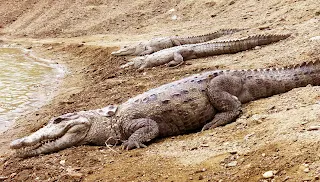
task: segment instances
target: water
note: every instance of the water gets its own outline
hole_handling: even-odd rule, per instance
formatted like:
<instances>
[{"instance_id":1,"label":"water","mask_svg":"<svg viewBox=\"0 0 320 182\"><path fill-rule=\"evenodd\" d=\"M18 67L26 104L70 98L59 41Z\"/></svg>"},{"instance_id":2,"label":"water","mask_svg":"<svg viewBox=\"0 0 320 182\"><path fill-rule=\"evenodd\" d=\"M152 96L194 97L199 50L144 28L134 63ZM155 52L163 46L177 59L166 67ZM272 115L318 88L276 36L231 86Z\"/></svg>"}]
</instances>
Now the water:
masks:
<instances>
[{"instance_id":1,"label":"water","mask_svg":"<svg viewBox=\"0 0 320 182\"><path fill-rule=\"evenodd\" d=\"M5 131L18 117L27 112L39 108L49 100L53 95L53 90L58 84L60 79L63 75L63 69L58 65L44 59L36 58L30 51L16 48L0 48L0 125L0 132Z\"/></svg>"}]
</instances>

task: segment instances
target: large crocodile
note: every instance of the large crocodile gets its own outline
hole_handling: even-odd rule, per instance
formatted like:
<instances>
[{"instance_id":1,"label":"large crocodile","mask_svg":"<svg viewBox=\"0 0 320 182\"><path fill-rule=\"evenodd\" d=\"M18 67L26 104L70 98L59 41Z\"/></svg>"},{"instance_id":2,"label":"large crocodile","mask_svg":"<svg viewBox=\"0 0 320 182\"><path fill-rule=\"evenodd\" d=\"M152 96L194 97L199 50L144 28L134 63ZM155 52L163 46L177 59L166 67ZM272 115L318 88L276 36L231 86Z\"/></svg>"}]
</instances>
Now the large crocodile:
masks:
<instances>
[{"instance_id":1,"label":"large crocodile","mask_svg":"<svg viewBox=\"0 0 320 182\"><path fill-rule=\"evenodd\" d=\"M289 66L282 68L272 68L248 70L238 70L210 71L190 76L180 80L172 82L150 90L128 100L118 106L110 106L100 109L95 110L70 113L54 118L44 127L29 136L14 141L10 144L12 149L17 149L17 155L21 157L25 157L54 152L68 147L86 144L102 145L109 144L113 145L123 143L124 148L129 149L145 147L145 143L150 141L158 137L163 137L182 134L202 129L205 130L227 124L235 120L241 112L241 104L261 98L285 92L297 87L302 87L309 84L316 85L320 85L320 59L316 61Z\"/></svg>"},{"instance_id":2,"label":"large crocodile","mask_svg":"<svg viewBox=\"0 0 320 182\"><path fill-rule=\"evenodd\" d=\"M131 61L126 64L122 65L121 68L131 67L132 66L137 69L141 70L145 68L153 67L165 64L169 66L175 66L181 64L186 60L217 55L224 54L228 54L235 53L246 50L254 48L254 47L268 44L282 40L290 36L290 34L278 35L262 35L250 36L245 38L234 40L222 41L206 43L194 44L183 45L161 50L152 54L138 57L131 59Z\"/></svg>"},{"instance_id":3,"label":"large crocodile","mask_svg":"<svg viewBox=\"0 0 320 182\"><path fill-rule=\"evenodd\" d=\"M150 54L161 50L164 49L187 44L193 44L206 42L220 37L226 35L232 34L246 29L221 29L217 31L216 32L203 35L184 37L176 36L159 38L155 38L149 41L141 42L135 45L129 45L123 46L117 51L111 53L112 55L119 56L131 55L133 56Z\"/></svg>"}]
</instances>

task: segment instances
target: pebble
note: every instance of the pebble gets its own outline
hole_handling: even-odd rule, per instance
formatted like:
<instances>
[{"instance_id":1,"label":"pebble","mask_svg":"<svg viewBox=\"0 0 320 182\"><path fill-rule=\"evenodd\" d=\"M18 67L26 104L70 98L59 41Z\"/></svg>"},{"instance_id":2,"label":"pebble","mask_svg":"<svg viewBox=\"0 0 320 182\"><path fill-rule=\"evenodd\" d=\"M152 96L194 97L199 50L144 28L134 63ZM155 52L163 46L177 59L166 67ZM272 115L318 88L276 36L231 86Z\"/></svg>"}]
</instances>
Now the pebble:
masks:
<instances>
[{"instance_id":1,"label":"pebble","mask_svg":"<svg viewBox=\"0 0 320 182\"><path fill-rule=\"evenodd\" d=\"M233 155L238 153L236 152L238 151L231 151L229 153Z\"/></svg>"},{"instance_id":2,"label":"pebble","mask_svg":"<svg viewBox=\"0 0 320 182\"><path fill-rule=\"evenodd\" d=\"M200 180L203 180L205 178L201 175L200 174L198 179Z\"/></svg>"},{"instance_id":3,"label":"pebble","mask_svg":"<svg viewBox=\"0 0 320 182\"><path fill-rule=\"evenodd\" d=\"M319 125L317 126L311 126L306 130L309 131L320 130L320 126Z\"/></svg>"},{"instance_id":4,"label":"pebble","mask_svg":"<svg viewBox=\"0 0 320 182\"><path fill-rule=\"evenodd\" d=\"M199 146L204 147L209 147L209 145L207 144L202 144Z\"/></svg>"},{"instance_id":5,"label":"pebble","mask_svg":"<svg viewBox=\"0 0 320 182\"><path fill-rule=\"evenodd\" d=\"M305 168L303 171L306 173L307 173L311 170L309 168Z\"/></svg>"},{"instance_id":6,"label":"pebble","mask_svg":"<svg viewBox=\"0 0 320 182\"><path fill-rule=\"evenodd\" d=\"M233 161L227 164L228 167L233 167L237 165L237 161Z\"/></svg>"},{"instance_id":7,"label":"pebble","mask_svg":"<svg viewBox=\"0 0 320 182\"><path fill-rule=\"evenodd\" d=\"M175 11L174 7L173 9L171 9L167 12L171 12L170 13Z\"/></svg>"},{"instance_id":8,"label":"pebble","mask_svg":"<svg viewBox=\"0 0 320 182\"><path fill-rule=\"evenodd\" d=\"M263 158L264 157L267 155L264 153L261 154Z\"/></svg>"},{"instance_id":9,"label":"pebble","mask_svg":"<svg viewBox=\"0 0 320 182\"><path fill-rule=\"evenodd\" d=\"M174 15L170 18L173 20L177 20L178 19L177 15Z\"/></svg>"},{"instance_id":10,"label":"pebble","mask_svg":"<svg viewBox=\"0 0 320 182\"><path fill-rule=\"evenodd\" d=\"M61 160L59 163L63 166L64 166L66 161L65 160Z\"/></svg>"},{"instance_id":11,"label":"pebble","mask_svg":"<svg viewBox=\"0 0 320 182\"><path fill-rule=\"evenodd\" d=\"M263 176L265 178L269 178L273 177L274 173L273 175L273 171L268 171L264 173Z\"/></svg>"},{"instance_id":12,"label":"pebble","mask_svg":"<svg viewBox=\"0 0 320 182\"><path fill-rule=\"evenodd\" d=\"M0 180L5 180L9 178L5 176L0 176Z\"/></svg>"},{"instance_id":13,"label":"pebble","mask_svg":"<svg viewBox=\"0 0 320 182\"><path fill-rule=\"evenodd\" d=\"M316 36L309 39L312 41L320 41L320 36Z\"/></svg>"}]
</instances>

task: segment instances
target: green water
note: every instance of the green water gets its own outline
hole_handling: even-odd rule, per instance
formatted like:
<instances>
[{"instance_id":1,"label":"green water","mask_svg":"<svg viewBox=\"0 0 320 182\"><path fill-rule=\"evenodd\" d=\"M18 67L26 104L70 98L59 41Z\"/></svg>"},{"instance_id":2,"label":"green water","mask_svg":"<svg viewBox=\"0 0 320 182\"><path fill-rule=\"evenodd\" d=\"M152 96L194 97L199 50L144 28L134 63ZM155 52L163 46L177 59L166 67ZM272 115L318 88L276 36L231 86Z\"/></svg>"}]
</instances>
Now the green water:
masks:
<instances>
[{"instance_id":1,"label":"green water","mask_svg":"<svg viewBox=\"0 0 320 182\"><path fill-rule=\"evenodd\" d=\"M48 98L51 92L50 87L57 83L57 73L59 72L50 62L35 58L32 53L25 50L14 48L0 48L0 123L0 132L5 130L8 126L14 122L14 120L26 112L39 108Z\"/></svg>"}]
</instances>

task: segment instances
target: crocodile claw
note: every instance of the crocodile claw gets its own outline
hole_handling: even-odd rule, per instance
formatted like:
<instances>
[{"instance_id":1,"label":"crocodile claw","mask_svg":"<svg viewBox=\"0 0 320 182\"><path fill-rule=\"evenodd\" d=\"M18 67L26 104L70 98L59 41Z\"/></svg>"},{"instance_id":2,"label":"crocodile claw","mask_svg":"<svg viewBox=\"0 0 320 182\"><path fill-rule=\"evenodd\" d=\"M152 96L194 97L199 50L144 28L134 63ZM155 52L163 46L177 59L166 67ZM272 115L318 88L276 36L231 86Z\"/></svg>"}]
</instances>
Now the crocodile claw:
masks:
<instances>
[{"instance_id":1,"label":"crocodile claw","mask_svg":"<svg viewBox=\"0 0 320 182\"><path fill-rule=\"evenodd\" d=\"M147 147L147 146L140 142L136 141L125 141L122 146L122 149L125 150L130 150L136 148L143 148Z\"/></svg>"},{"instance_id":2,"label":"crocodile claw","mask_svg":"<svg viewBox=\"0 0 320 182\"><path fill-rule=\"evenodd\" d=\"M120 68L123 68L121 69L126 68L133 66L134 64L134 62L129 62L125 64L120 66Z\"/></svg>"}]
</instances>

